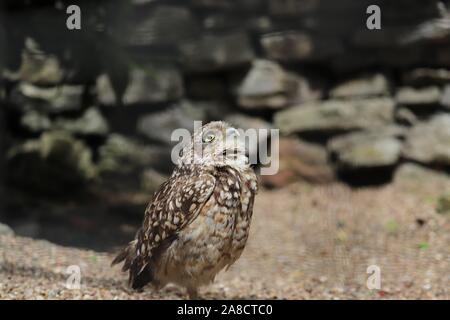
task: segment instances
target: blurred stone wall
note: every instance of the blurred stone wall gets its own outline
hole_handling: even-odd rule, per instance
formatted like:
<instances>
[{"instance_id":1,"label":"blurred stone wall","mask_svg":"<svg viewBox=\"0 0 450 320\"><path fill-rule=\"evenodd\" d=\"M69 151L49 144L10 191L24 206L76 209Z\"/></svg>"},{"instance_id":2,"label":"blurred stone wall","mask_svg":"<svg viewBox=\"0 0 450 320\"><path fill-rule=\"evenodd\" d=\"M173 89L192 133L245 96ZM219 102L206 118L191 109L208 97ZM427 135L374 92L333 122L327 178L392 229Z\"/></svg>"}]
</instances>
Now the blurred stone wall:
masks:
<instances>
[{"instance_id":1,"label":"blurred stone wall","mask_svg":"<svg viewBox=\"0 0 450 320\"><path fill-rule=\"evenodd\" d=\"M1 107L6 119L5 137L7 150L4 157L8 169L5 179L10 188L31 194L69 196L87 191L98 192L153 191L170 171L170 135L173 129L181 127L192 128L194 120L225 120L242 128L279 128L282 134L280 172L276 176L262 177L265 186L276 187L301 179L324 184L337 178L357 185L387 182L397 167L404 162L415 162L441 170L448 170L450 162L450 25L446 1L428 0L367 1L363 0L199 0L169 1L145 0L75 1L82 9L82 30L67 30L65 9L72 1L4 1L0 19L0 35ZM366 7L377 3L382 9L382 29L370 31L366 27Z\"/></svg>"}]
</instances>

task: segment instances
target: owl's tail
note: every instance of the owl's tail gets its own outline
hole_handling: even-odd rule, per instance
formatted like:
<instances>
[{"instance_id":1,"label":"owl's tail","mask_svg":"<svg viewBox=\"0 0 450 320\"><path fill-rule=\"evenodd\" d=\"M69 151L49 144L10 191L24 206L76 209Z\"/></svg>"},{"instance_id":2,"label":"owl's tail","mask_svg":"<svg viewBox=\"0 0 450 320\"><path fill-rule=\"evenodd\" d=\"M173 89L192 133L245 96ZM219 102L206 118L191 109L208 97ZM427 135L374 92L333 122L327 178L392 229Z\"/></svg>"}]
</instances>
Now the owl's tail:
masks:
<instances>
[{"instance_id":1,"label":"owl's tail","mask_svg":"<svg viewBox=\"0 0 450 320\"><path fill-rule=\"evenodd\" d=\"M134 289L140 289L153 280L153 274L150 266L148 262L142 256L138 255L136 250L137 240L135 240L130 242L128 246L123 249L115 258L112 262L111 266L124 262L122 269L123 272L129 271L129 285Z\"/></svg>"}]
</instances>

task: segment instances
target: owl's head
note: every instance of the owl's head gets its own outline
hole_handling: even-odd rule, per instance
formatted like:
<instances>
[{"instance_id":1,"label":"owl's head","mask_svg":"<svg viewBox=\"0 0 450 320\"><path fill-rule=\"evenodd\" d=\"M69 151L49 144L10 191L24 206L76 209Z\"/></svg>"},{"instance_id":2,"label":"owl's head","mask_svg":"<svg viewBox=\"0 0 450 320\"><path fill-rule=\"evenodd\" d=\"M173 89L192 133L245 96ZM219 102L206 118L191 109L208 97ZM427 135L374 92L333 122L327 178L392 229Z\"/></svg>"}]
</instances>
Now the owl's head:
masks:
<instances>
[{"instance_id":1,"label":"owl's head","mask_svg":"<svg viewBox=\"0 0 450 320\"><path fill-rule=\"evenodd\" d=\"M230 166L239 169L243 169L249 166L249 161L244 140L240 133L237 129L222 121L215 121L204 125L193 133L191 141L182 149L180 161L184 164L189 164L193 162L195 164L217 166Z\"/></svg>"}]
</instances>

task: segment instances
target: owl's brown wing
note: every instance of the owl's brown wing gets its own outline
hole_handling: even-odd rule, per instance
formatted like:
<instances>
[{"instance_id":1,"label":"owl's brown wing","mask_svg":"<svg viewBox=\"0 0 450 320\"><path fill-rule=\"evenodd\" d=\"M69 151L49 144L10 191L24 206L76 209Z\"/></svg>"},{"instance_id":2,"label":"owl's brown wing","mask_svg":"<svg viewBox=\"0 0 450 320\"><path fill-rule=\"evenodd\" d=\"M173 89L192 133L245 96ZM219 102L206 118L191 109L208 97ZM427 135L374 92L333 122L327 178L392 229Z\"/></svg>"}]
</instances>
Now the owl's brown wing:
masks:
<instances>
[{"instance_id":1,"label":"owl's brown wing","mask_svg":"<svg viewBox=\"0 0 450 320\"><path fill-rule=\"evenodd\" d=\"M123 271L129 270L130 274L129 282L134 289L140 288L152 280L151 263L153 258L157 255L159 251L167 247L176 237L178 232L195 219L205 203L210 197L213 192L216 183L216 179L210 173L197 173L193 170L187 174L175 174L160 187L159 191L156 192L152 201L146 209L144 222L142 226L138 231L134 240L116 257L112 263L114 265L124 260Z\"/></svg>"}]
</instances>

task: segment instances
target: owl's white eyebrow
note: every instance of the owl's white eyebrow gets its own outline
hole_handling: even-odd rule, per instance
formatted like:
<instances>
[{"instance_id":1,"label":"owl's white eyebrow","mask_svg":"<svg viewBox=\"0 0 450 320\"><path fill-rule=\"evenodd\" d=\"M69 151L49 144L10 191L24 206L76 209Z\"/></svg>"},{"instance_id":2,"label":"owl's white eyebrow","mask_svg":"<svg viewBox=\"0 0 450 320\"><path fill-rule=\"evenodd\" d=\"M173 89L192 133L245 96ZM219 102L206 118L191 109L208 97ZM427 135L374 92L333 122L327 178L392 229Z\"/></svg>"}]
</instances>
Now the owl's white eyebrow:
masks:
<instances>
[{"instance_id":1,"label":"owl's white eyebrow","mask_svg":"<svg viewBox=\"0 0 450 320\"><path fill-rule=\"evenodd\" d=\"M239 137L240 135L239 131L235 128L231 127L232 128L227 128L226 132L227 136L235 136Z\"/></svg>"}]
</instances>

